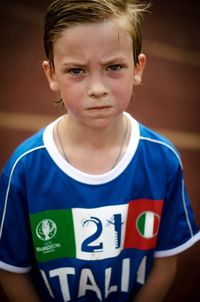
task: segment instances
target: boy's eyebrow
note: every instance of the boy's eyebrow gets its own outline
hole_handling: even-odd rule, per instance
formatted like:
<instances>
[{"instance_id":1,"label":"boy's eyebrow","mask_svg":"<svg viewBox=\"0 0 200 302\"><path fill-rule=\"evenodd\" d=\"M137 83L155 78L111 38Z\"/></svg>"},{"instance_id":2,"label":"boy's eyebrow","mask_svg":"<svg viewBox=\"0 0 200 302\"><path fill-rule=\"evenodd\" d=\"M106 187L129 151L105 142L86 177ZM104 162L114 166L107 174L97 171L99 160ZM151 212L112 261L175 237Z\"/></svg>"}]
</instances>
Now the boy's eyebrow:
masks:
<instances>
[{"instance_id":1,"label":"boy's eyebrow","mask_svg":"<svg viewBox=\"0 0 200 302\"><path fill-rule=\"evenodd\" d=\"M106 59L103 61L102 62L103 66L104 64L107 65L105 64L110 64L121 61L126 61L127 60L126 56L115 56L117 57L113 57Z\"/></svg>"},{"instance_id":2,"label":"boy's eyebrow","mask_svg":"<svg viewBox=\"0 0 200 302\"><path fill-rule=\"evenodd\" d=\"M61 65L66 66L76 66L83 67L87 65L87 64L80 63L77 61L68 61L70 62L65 62Z\"/></svg>"}]
</instances>

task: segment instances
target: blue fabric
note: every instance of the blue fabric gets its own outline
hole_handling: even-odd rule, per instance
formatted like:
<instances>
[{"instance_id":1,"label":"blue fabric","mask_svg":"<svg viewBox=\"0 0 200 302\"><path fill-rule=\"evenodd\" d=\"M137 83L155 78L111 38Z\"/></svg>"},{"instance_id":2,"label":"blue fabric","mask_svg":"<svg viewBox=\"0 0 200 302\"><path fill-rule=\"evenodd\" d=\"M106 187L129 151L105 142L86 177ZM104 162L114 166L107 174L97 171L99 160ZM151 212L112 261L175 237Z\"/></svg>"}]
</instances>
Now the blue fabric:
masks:
<instances>
[{"instance_id":1,"label":"blue fabric","mask_svg":"<svg viewBox=\"0 0 200 302\"><path fill-rule=\"evenodd\" d=\"M178 153L170 142L158 134L140 124L140 136L137 149L128 165L119 176L115 177L110 181L93 185L86 182L80 182L63 172L49 154L43 140L44 128L18 147L5 166L0 179L0 208L1 228L0 251L0 267L14 272L27 271L32 267L33 271L33 277L44 301L92 301L121 302L130 301L145 281L151 269L154 256L167 256L179 253L186 244L189 248L194 237L198 235L198 229L195 224L193 214L184 184L182 166ZM143 236L139 229L139 219L144 224L142 219L148 216L155 229L157 219L159 223L158 232L153 230L149 238ZM115 246L105 252L104 247L110 243L106 241L106 234L112 231L116 239L109 244ZM126 217L131 207L138 216L132 222ZM142 243L130 237L132 232L136 232ZM88 226L89 234L84 233ZM133 225L133 230L129 229Z\"/></svg>"}]
</instances>

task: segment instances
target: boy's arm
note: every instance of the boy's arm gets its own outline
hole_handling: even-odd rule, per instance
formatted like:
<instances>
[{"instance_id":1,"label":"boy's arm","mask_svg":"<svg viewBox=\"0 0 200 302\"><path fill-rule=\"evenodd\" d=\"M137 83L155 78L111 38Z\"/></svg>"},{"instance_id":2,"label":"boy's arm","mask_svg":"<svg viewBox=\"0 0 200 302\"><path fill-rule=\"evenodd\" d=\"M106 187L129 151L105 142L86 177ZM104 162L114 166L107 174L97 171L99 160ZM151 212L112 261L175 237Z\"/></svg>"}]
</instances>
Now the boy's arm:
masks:
<instances>
[{"instance_id":1,"label":"boy's arm","mask_svg":"<svg viewBox=\"0 0 200 302\"><path fill-rule=\"evenodd\" d=\"M177 265L177 256L170 256L172 257L155 258L153 267L146 282L142 288L141 288L133 302L159 302L163 301L163 300L167 293L175 277Z\"/></svg>"},{"instance_id":2,"label":"boy's arm","mask_svg":"<svg viewBox=\"0 0 200 302\"><path fill-rule=\"evenodd\" d=\"M8 301L15 302L40 302L42 301L36 291L32 282L29 274L27 273L23 273L21 274L17 273L13 273L2 270L0 270L0 283L3 290L5 294L8 299Z\"/></svg>"}]
</instances>

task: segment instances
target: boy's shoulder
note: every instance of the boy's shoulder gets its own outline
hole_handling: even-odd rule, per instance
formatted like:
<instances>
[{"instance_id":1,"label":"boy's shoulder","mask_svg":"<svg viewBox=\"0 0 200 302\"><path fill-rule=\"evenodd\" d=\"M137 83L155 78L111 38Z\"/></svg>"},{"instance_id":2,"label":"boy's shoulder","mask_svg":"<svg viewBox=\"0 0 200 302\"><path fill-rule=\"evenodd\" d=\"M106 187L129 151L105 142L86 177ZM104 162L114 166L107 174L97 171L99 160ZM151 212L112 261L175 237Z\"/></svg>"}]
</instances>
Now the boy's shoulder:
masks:
<instances>
[{"instance_id":1,"label":"boy's shoulder","mask_svg":"<svg viewBox=\"0 0 200 302\"><path fill-rule=\"evenodd\" d=\"M37 150L44 148L43 136L44 128L42 128L37 132L32 135L19 144L14 151L8 160L4 168L4 170L8 170L6 171L12 170L15 165L28 154L29 154Z\"/></svg>"},{"instance_id":2,"label":"boy's shoulder","mask_svg":"<svg viewBox=\"0 0 200 302\"><path fill-rule=\"evenodd\" d=\"M161 134L156 131L151 129L140 123L139 125L140 127L140 142L142 142L148 150L150 149L154 155L154 157L158 157L159 153L160 154L164 155L164 157L159 157L166 160L168 159L171 161L176 161L182 168L182 164L179 152L173 143L167 138Z\"/></svg>"},{"instance_id":3,"label":"boy's shoulder","mask_svg":"<svg viewBox=\"0 0 200 302\"><path fill-rule=\"evenodd\" d=\"M17 156L20 156L27 153L27 152L31 152L31 151L41 147L44 146L43 138L44 128L40 129L40 130L29 137L20 144L19 145L15 150L13 154L13 155L17 154Z\"/></svg>"},{"instance_id":4,"label":"boy's shoulder","mask_svg":"<svg viewBox=\"0 0 200 302\"><path fill-rule=\"evenodd\" d=\"M174 152L178 153L178 152L174 144L168 138L156 131L140 123L139 122L140 132L140 140L141 140L152 143L157 144L161 146L163 146L173 151Z\"/></svg>"},{"instance_id":5,"label":"boy's shoulder","mask_svg":"<svg viewBox=\"0 0 200 302\"><path fill-rule=\"evenodd\" d=\"M16 152L21 153L28 152L28 151L41 146L44 145L43 139L43 135L45 128L43 128L41 129L32 135L30 136L21 143L19 145L14 152L14 153Z\"/></svg>"},{"instance_id":6,"label":"boy's shoulder","mask_svg":"<svg viewBox=\"0 0 200 302\"><path fill-rule=\"evenodd\" d=\"M172 148L176 149L173 143L167 138L155 130L152 129L140 123L140 139L143 139L151 142L151 141L156 143L156 142L161 144L165 144L171 148Z\"/></svg>"}]
</instances>

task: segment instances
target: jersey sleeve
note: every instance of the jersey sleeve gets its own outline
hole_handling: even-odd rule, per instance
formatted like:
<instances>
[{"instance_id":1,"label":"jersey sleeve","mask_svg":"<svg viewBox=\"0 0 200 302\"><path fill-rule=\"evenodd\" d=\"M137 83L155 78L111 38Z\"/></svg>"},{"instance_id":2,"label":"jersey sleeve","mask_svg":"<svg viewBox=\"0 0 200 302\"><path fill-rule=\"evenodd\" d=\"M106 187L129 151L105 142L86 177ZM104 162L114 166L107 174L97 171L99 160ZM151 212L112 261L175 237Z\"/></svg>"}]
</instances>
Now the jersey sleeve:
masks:
<instances>
[{"instance_id":1,"label":"jersey sleeve","mask_svg":"<svg viewBox=\"0 0 200 302\"><path fill-rule=\"evenodd\" d=\"M162 257L175 255L185 250L191 246L200 239L200 233L195 223L194 215L187 193L184 181L183 175L183 171L181 165L179 165L174 176L168 182L166 188L166 194L164 202L163 213L162 213L160 226L155 257Z\"/></svg>"},{"instance_id":2,"label":"jersey sleeve","mask_svg":"<svg viewBox=\"0 0 200 302\"><path fill-rule=\"evenodd\" d=\"M26 196L25 192L26 192L23 176L22 168L19 163L15 168L5 168L1 176L0 181L0 268L8 271L21 273L29 271L32 265L34 257L31 246L31 237L29 227L27 204Z\"/></svg>"}]
</instances>

